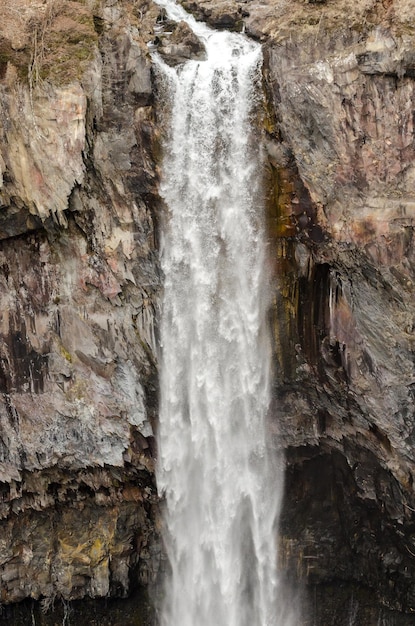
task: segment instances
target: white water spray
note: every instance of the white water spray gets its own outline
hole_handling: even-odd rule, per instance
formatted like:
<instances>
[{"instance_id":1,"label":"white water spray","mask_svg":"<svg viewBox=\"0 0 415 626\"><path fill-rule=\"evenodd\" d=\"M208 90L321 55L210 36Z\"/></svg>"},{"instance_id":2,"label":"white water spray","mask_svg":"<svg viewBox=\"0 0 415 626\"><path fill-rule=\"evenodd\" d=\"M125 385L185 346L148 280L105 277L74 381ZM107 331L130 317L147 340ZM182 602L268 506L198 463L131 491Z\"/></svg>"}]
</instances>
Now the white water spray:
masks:
<instances>
[{"instance_id":1,"label":"white water spray","mask_svg":"<svg viewBox=\"0 0 415 626\"><path fill-rule=\"evenodd\" d=\"M161 619L161 626L291 626L296 623L282 599L277 564L276 525L283 481L268 452L265 420L269 403L270 369L270 340L266 314L268 308L261 184L261 153L259 140L252 128L252 121L258 111L257 93L260 81L261 47L240 35L213 32L167 1L162 3L173 20L185 19L206 44L207 61L189 61L176 70L158 61L172 103L171 130L165 148L161 193L169 212L162 247L162 265L165 277L161 333L162 343L158 481L159 491L166 496L165 537L172 572L167 585Z\"/></svg>"}]
</instances>

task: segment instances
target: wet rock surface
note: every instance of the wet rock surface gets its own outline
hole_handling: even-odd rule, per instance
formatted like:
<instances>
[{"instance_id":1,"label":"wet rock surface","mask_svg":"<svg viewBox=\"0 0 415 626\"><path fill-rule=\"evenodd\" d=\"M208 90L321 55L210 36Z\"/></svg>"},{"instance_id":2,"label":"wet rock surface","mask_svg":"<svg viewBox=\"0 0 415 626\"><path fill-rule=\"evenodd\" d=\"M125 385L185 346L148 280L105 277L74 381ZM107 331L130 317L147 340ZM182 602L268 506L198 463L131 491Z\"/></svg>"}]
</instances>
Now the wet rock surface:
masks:
<instances>
[{"instance_id":1,"label":"wet rock surface","mask_svg":"<svg viewBox=\"0 0 415 626\"><path fill-rule=\"evenodd\" d=\"M153 45L163 59L168 65L175 66L190 59L201 60L205 57L206 53L205 47L201 40L196 36L185 22L176 23L166 19L160 14L155 31L157 34L153 41Z\"/></svg>"},{"instance_id":2,"label":"wet rock surface","mask_svg":"<svg viewBox=\"0 0 415 626\"><path fill-rule=\"evenodd\" d=\"M149 601L145 590L136 588L130 598L119 599L115 598L85 598L81 600L67 601L56 599L48 610L44 610L39 603L29 600L3 607L0 617L0 624L7 626L28 626L34 624L38 626L54 626L62 624L86 624L90 626L154 626L154 615L149 608Z\"/></svg>"},{"instance_id":3,"label":"wet rock surface","mask_svg":"<svg viewBox=\"0 0 415 626\"><path fill-rule=\"evenodd\" d=\"M414 90L410 58L414 34L406 16L410 3L358 4L348 12L341 1L319 8L309 6L300 18L298 3L293 3L293 13L283 12L279 27L253 11L246 22L267 32L265 74L270 96L271 119L266 120L269 140L270 220L277 284L275 299L276 373L274 419L271 425L286 444L288 466L285 507L282 523L285 557L300 578L322 588L316 593L323 603L326 585L339 588L339 596L355 602L345 616L331 595L331 614L316 608L319 623L410 623L414 609L414 553L412 544L414 515L413 475L415 458L413 444L414 407L412 390L414 370L413 299L413 123L412 114ZM373 595L364 597L355 591L366 586Z\"/></svg>"}]
</instances>

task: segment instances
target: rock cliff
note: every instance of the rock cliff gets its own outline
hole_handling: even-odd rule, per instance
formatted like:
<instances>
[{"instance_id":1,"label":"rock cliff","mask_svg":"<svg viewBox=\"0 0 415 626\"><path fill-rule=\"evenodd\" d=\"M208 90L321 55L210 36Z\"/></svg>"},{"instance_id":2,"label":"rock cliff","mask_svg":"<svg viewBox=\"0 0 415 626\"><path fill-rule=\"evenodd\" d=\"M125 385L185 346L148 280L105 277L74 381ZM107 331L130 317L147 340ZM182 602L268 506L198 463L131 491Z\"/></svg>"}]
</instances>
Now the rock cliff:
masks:
<instances>
[{"instance_id":1,"label":"rock cliff","mask_svg":"<svg viewBox=\"0 0 415 626\"><path fill-rule=\"evenodd\" d=\"M272 113L268 131L270 142L271 215L278 280L275 315L277 357L274 413L287 448L288 473L283 545L284 555L309 583L368 586L385 606L410 613L415 610L413 523L414 519L414 329L413 325L414 243L414 143L413 120L414 78L413 66L414 32L409 18L412 2L362 2L353 7L341 2L304 5L296 2L280 6L278 21L267 18L265 24L253 4L246 25L253 35L266 38L266 80ZM352 590L340 609L332 608L330 617L323 615L326 593L319 591L318 622L336 623L346 611L359 624L373 624L388 617L386 609L368 609L367 600Z\"/></svg>"},{"instance_id":2,"label":"rock cliff","mask_svg":"<svg viewBox=\"0 0 415 626\"><path fill-rule=\"evenodd\" d=\"M0 32L0 429L1 601L5 606L31 597L49 608L55 598L124 596L155 579L160 558L153 465L157 402L157 314L160 285L157 236L161 207L157 193L160 121L147 44L153 37L160 10L149 2L48 0L44 2L4 2ZM281 556L295 577L310 587L307 614L318 624L410 624L415 606L414 375L414 120L415 36L413 0L310 1L290 0L185 0L186 8L215 27L240 29L264 43L264 136L267 154L266 181L270 260L274 270L275 389L269 425L287 452L286 499L282 522ZM174 63L204 50L180 24L164 50Z\"/></svg>"},{"instance_id":3,"label":"rock cliff","mask_svg":"<svg viewBox=\"0 0 415 626\"><path fill-rule=\"evenodd\" d=\"M154 577L156 502L153 474L155 413L157 404L155 321L160 280L156 250L157 192L156 143L153 120L153 90L148 53L138 34L143 9L109 2L91 10L87 3L56 0L43 3L13 3L2 8L6 18L1 32L0 221L0 379L1 603L6 605L28 598L40 599L46 608L57 598L123 596Z\"/></svg>"}]
</instances>

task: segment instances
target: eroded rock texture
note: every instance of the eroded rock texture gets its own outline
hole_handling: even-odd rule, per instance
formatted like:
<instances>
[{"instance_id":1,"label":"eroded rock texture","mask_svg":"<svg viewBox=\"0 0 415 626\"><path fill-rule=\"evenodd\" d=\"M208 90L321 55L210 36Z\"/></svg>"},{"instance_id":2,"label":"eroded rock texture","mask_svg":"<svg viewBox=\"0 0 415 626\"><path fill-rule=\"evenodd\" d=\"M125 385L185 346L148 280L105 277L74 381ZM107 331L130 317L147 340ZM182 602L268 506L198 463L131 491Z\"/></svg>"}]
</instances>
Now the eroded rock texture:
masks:
<instances>
[{"instance_id":1,"label":"eroded rock texture","mask_svg":"<svg viewBox=\"0 0 415 626\"><path fill-rule=\"evenodd\" d=\"M414 3L361 3L349 8L341 2L305 7L300 14L282 15L281 26L268 24L266 77L274 118L269 125L270 145L270 175L274 194L270 219L274 227L278 282L275 320L277 353L275 411L287 450L288 471L286 507L283 520L285 556L308 582L366 585L384 605L410 613L415 610L414 494L414 317L413 294L414 272L414 131L413 29L407 15ZM384 616L379 609L365 614L354 591L356 624L376 623ZM252 23L256 33L262 23L253 11ZM323 623L336 623L339 617L333 609L331 618Z\"/></svg>"},{"instance_id":2,"label":"eroded rock texture","mask_svg":"<svg viewBox=\"0 0 415 626\"><path fill-rule=\"evenodd\" d=\"M18 0L4 3L0 42L0 396L0 557L1 603L6 604L34 597L48 606L53 600L125 594L154 579L158 565L157 506L153 474L157 392L156 316L160 281L157 252L157 170L158 150L154 87L146 43L153 40L172 65L204 52L184 25L172 26L173 36L165 37L160 9L143 1L103 0L97 3L51 0L43 4ZM296 577L311 587L305 621L318 624L410 624L415 607L414 389L414 117L415 41L413 0L308 1L294 0L193 0L184 6L217 28L242 29L264 43L265 133L271 265L274 269L275 384L271 426L287 450L286 499L282 522L281 556ZM126 625L126 616L112 622Z\"/></svg>"},{"instance_id":3,"label":"eroded rock texture","mask_svg":"<svg viewBox=\"0 0 415 626\"><path fill-rule=\"evenodd\" d=\"M122 6L112 2L97 4L93 14L84 3L49 2L41 7L22 7L19 33L4 29L3 42L0 118L1 207L0 212L0 555L1 603L6 604L29 598L41 599L46 607L56 598L126 596L132 589L153 579L157 565L156 498L153 476L154 440L153 428L157 402L155 320L160 279L156 253L157 183L156 148L153 119L153 87L147 50L140 35L143 7Z\"/></svg>"}]
</instances>

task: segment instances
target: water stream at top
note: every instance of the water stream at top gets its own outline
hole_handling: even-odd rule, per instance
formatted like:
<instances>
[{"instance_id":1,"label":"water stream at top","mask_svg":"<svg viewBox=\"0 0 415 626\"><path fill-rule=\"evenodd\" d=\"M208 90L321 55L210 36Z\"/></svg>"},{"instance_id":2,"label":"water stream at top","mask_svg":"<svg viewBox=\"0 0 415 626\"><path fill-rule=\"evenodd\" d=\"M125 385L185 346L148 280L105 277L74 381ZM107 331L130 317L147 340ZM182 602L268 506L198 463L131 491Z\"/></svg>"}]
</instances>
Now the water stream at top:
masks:
<instances>
[{"instance_id":1,"label":"water stream at top","mask_svg":"<svg viewBox=\"0 0 415 626\"><path fill-rule=\"evenodd\" d=\"M169 1L159 1L171 19L186 21L207 46L207 60L192 60L174 69L157 60L171 103L170 131L164 150L161 194L169 211L162 243L162 266L165 277L161 332L161 397L159 439L158 488L165 497L165 539L172 572L166 584L161 626L292 626L297 623L283 597L277 566L276 524L282 489L281 473L268 451L265 421L269 405L271 361L269 329L266 318L268 306L264 235L260 140L252 125L258 112L262 58L260 46L239 34L211 31Z\"/></svg>"}]
</instances>

